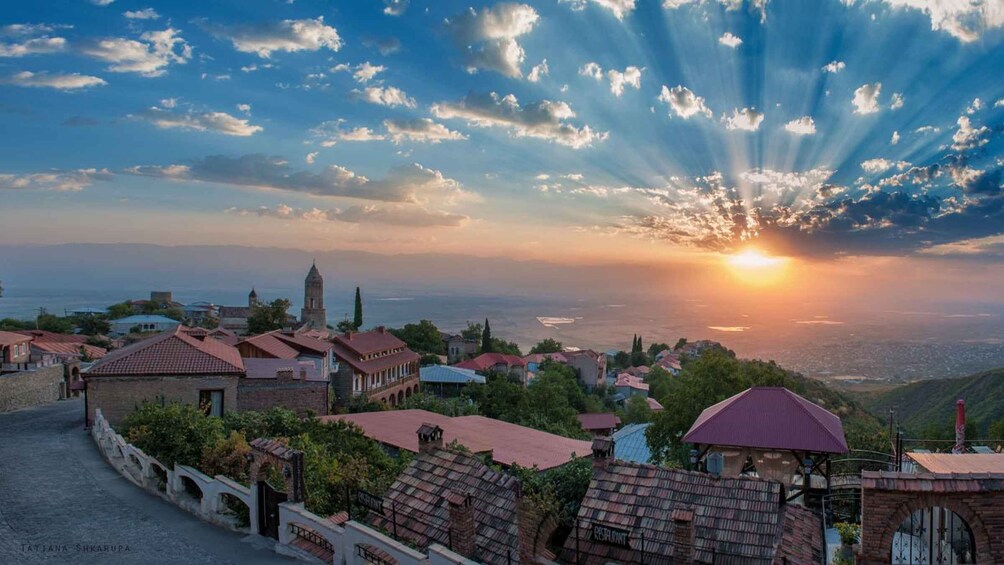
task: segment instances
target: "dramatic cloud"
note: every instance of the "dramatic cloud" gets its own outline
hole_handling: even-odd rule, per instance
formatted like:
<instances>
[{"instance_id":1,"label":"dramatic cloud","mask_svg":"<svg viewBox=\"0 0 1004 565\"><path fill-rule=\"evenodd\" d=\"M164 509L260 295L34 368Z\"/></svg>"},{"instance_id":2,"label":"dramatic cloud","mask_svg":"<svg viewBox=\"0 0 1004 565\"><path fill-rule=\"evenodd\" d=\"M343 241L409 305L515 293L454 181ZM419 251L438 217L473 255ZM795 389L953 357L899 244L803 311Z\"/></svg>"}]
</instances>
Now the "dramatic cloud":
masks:
<instances>
[{"instance_id":1,"label":"dramatic cloud","mask_svg":"<svg viewBox=\"0 0 1004 565\"><path fill-rule=\"evenodd\" d=\"M895 110L901 109L904 105L904 99L902 93L893 93L891 98L890 109Z\"/></svg>"},{"instance_id":2,"label":"dramatic cloud","mask_svg":"<svg viewBox=\"0 0 1004 565\"><path fill-rule=\"evenodd\" d=\"M741 9L744 4L744 0L663 0L662 5L664 9L671 10L690 5L696 6L708 4L716 5L720 5L728 11L735 11ZM766 6L770 0L748 0L748 5L750 10L759 12L761 23L766 22Z\"/></svg>"},{"instance_id":3,"label":"dramatic cloud","mask_svg":"<svg viewBox=\"0 0 1004 565\"><path fill-rule=\"evenodd\" d=\"M499 3L492 7L483 7L480 11L472 8L446 21L446 26L458 47L464 50L465 63L468 72L473 73L480 69L492 70L513 78L522 77L521 65L525 59L525 52L516 39L521 36L531 32L540 19L538 14L530 5L514 3Z\"/></svg>"},{"instance_id":4,"label":"dramatic cloud","mask_svg":"<svg viewBox=\"0 0 1004 565\"><path fill-rule=\"evenodd\" d=\"M67 45L66 39L61 37L37 37L18 43L0 43L0 57L13 58L31 55L59 53L65 50Z\"/></svg>"},{"instance_id":5,"label":"dramatic cloud","mask_svg":"<svg viewBox=\"0 0 1004 565\"><path fill-rule=\"evenodd\" d=\"M293 170L285 159L257 154L238 157L210 156L192 163L161 166L136 166L126 170L126 174L180 181L194 181L254 188L299 192L321 196L346 197L377 201L422 203L431 201L447 203L469 196L458 181L446 177L439 171L414 164L395 167L383 179L373 180L338 165L329 165L320 173Z\"/></svg>"},{"instance_id":6,"label":"dramatic cloud","mask_svg":"<svg viewBox=\"0 0 1004 565\"><path fill-rule=\"evenodd\" d=\"M549 68L547 63L547 59L543 59L541 63L532 67L530 72L527 76L527 81L536 83L543 77L549 75Z\"/></svg>"},{"instance_id":7,"label":"dramatic cloud","mask_svg":"<svg viewBox=\"0 0 1004 565\"><path fill-rule=\"evenodd\" d=\"M84 55L109 63L107 70L111 72L130 73L138 73L147 77L155 77L163 75L171 63L183 64L191 59L192 49L180 35L180 30L168 28L164 30L143 33L138 40L119 38L102 39L81 44L76 48Z\"/></svg>"},{"instance_id":8,"label":"dramatic cloud","mask_svg":"<svg viewBox=\"0 0 1004 565\"><path fill-rule=\"evenodd\" d=\"M106 169L80 169L71 171L55 171L38 173L18 174L8 174L0 173L0 190L43 190L66 191L79 191L89 186L96 180L106 181L112 179L114 175Z\"/></svg>"},{"instance_id":9,"label":"dramatic cloud","mask_svg":"<svg viewBox=\"0 0 1004 565\"><path fill-rule=\"evenodd\" d=\"M209 131L226 135L246 137L263 130L262 126L250 125L249 120L235 117L223 112L197 112L191 111L179 112L154 106L130 117L146 121L161 129L177 129L195 131Z\"/></svg>"},{"instance_id":10,"label":"dramatic cloud","mask_svg":"<svg viewBox=\"0 0 1004 565\"><path fill-rule=\"evenodd\" d=\"M48 73L44 72L35 73L28 71L22 71L4 78L0 78L0 83L9 84L22 87L52 88L59 90L76 90L108 84L104 80L98 77L73 73L73 74Z\"/></svg>"},{"instance_id":11,"label":"dramatic cloud","mask_svg":"<svg viewBox=\"0 0 1004 565\"><path fill-rule=\"evenodd\" d=\"M425 117L420 119L404 120L388 119L383 122L388 135L394 142L399 144L405 141L436 143L443 141L460 140L467 140L466 136L461 133L450 130L445 126Z\"/></svg>"},{"instance_id":12,"label":"dramatic cloud","mask_svg":"<svg viewBox=\"0 0 1004 565\"><path fill-rule=\"evenodd\" d=\"M719 43L726 46L734 49L743 43L742 39L729 32L725 32L719 39Z\"/></svg>"},{"instance_id":13,"label":"dramatic cloud","mask_svg":"<svg viewBox=\"0 0 1004 565\"><path fill-rule=\"evenodd\" d=\"M598 6L606 9L612 12L617 19L622 19L635 9L636 0L558 0L562 3L569 3L574 10L582 10L591 2Z\"/></svg>"},{"instance_id":14,"label":"dramatic cloud","mask_svg":"<svg viewBox=\"0 0 1004 565\"><path fill-rule=\"evenodd\" d=\"M703 97L699 97L693 92L687 88L679 85L671 89L663 85L658 100L668 104L677 116L687 119L699 113L711 119L712 115L711 110L707 108Z\"/></svg>"},{"instance_id":15,"label":"dramatic cloud","mask_svg":"<svg viewBox=\"0 0 1004 565\"><path fill-rule=\"evenodd\" d=\"M813 118L809 116L803 116L803 117L790 121L785 126L785 130L796 135L814 135L816 132L815 124Z\"/></svg>"},{"instance_id":16,"label":"dramatic cloud","mask_svg":"<svg viewBox=\"0 0 1004 565\"><path fill-rule=\"evenodd\" d=\"M873 84L865 84L856 89L852 100L852 104L855 108L854 113L859 114L867 114L879 112L878 98L881 91L881 83L875 83Z\"/></svg>"},{"instance_id":17,"label":"dramatic cloud","mask_svg":"<svg viewBox=\"0 0 1004 565\"><path fill-rule=\"evenodd\" d=\"M317 51L323 48L338 52L342 46L342 41L336 29L325 24L323 16L314 19L286 20L256 24L222 25L203 24L213 35L229 40L237 51L256 54L263 58L269 58L275 52Z\"/></svg>"},{"instance_id":18,"label":"dramatic cloud","mask_svg":"<svg viewBox=\"0 0 1004 565\"><path fill-rule=\"evenodd\" d=\"M299 209L282 204L275 207L243 208L228 208L225 213L243 216L253 216L273 218L283 220L293 220L317 222L332 221L351 223L375 223L399 226L416 227L461 227L470 221L468 216L441 211L432 211L419 206L410 206L380 207L371 205L367 206L354 206L344 209L335 208L329 209Z\"/></svg>"},{"instance_id":19,"label":"dramatic cloud","mask_svg":"<svg viewBox=\"0 0 1004 565\"><path fill-rule=\"evenodd\" d=\"M968 116L960 116L957 121L958 129L953 136L953 140L952 149L958 151L964 151L985 145L989 141L986 136L990 133L990 129L986 126L974 128Z\"/></svg>"},{"instance_id":20,"label":"dramatic cloud","mask_svg":"<svg viewBox=\"0 0 1004 565\"><path fill-rule=\"evenodd\" d=\"M894 167L898 168L901 171L910 167L911 163L904 161L892 161L882 158L877 158L864 161L861 164L861 168L866 172L872 174L876 174L884 172Z\"/></svg>"},{"instance_id":21,"label":"dramatic cloud","mask_svg":"<svg viewBox=\"0 0 1004 565\"><path fill-rule=\"evenodd\" d=\"M369 103L374 104L393 107L398 106L403 106L409 108L414 108L418 105L413 98L408 97L405 92L393 86L383 87L377 87L367 87L361 91L353 89L352 93L359 98Z\"/></svg>"},{"instance_id":22,"label":"dramatic cloud","mask_svg":"<svg viewBox=\"0 0 1004 565\"><path fill-rule=\"evenodd\" d=\"M824 72L831 73L835 74L846 68L846 64L842 61L837 61L835 60L825 65L821 68Z\"/></svg>"},{"instance_id":23,"label":"dramatic cloud","mask_svg":"<svg viewBox=\"0 0 1004 565\"><path fill-rule=\"evenodd\" d=\"M399 16L404 14L410 4L410 0L382 0L385 6L383 12L384 14L392 16Z\"/></svg>"},{"instance_id":24,"label":"dramatic cloud","mask_svg":"<svg viewBox=\"0 0 1004 565\"><path fill-rule=\"evenodd\" d=\"M978 40L983 32L1004 27L1004 9L999 0L880 0L895 8L920 10L931 19L931 29L938 31L944 31L963 42L972 42Z\"/></svg>"},{"instance_id":25,"label":"dramatic cloud","mask_svg":"<svg viewBox=\"0 0 1004 565\"><path fill-rule=\"evenodd\" d=\"M732 116L725 118L726 129L734 130L757 131L764 118L764 114L751 108L743 108L742 110L734 109Z\"/></svg>"},{"instance_id":26,"label":"dramatic cloud","mask_svg":"<svg viewBox=\"0 0 1004 565\"><path fill-rule=\"evenodd\" d=\"M520 106L515 96L511 94L501 97L497 93L493 92L489 94L469 94L457 103L438 103L431 108L434 116L444 119L464 119L472 126L481 127L499 127L508 129L514 137L530 137L548 140L577 149L590 146L595 142L605 140L608 134L604 132L596 132L587 125L580 128L568 123L567 119L574 118L575 114L567 103L545 100L524 106Z\"/></svg>"},{"instance_id":27,"label":"dramatic cloud","mask_svg":"<svg viewBox=\"0 0 1004 565\"><path fill-rule=\"evenodd\" d=\"M128 19L149 20L155 20L160 18L160 15L152 8L145 8L145 9L133 11L127 11L122 14Z\"/></svg>"}]
</instances>

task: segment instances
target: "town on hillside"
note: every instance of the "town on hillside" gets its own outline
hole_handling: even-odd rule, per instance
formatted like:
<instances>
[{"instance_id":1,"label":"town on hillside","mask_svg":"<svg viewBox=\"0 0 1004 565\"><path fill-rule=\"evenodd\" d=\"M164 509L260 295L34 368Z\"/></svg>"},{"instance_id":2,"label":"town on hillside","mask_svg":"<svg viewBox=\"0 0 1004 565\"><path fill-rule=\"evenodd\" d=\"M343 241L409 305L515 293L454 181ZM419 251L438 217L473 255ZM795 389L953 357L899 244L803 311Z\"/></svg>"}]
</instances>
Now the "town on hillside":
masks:
<instances>
[{"instance_id":1,"label":"town on hillside","mask_svg":"<svg viewBox=\"0 0 1004 565\"><path fill-rule=\"evenodd\" d=\"M938 422L923 433L902 427L895 413L871 414L857 400L770 362L741 359L719 342L675 337L649 343L635 334L629 350L593 351L547 338L526 352L493 331L489 319L445 332L426 319L395 328L366 326L361 289L356 288L354 317L329 326L324 303L324 278L315 263L305 276L303 309L294 317L287 298L264 300L251 288L246 305L180 304L167 291L101 308L85 308L60 318L42 311L35 321L0 320L0 413L13 413L36 406L67 405L74 428L85 429L107 465L131 484L185 510L209 528L220 528L265 540L277 555L324 563L569 563L1004 563L1004 414L994 421L967 421L962 399L951 422Z\"/></svg>"}]
</instances>

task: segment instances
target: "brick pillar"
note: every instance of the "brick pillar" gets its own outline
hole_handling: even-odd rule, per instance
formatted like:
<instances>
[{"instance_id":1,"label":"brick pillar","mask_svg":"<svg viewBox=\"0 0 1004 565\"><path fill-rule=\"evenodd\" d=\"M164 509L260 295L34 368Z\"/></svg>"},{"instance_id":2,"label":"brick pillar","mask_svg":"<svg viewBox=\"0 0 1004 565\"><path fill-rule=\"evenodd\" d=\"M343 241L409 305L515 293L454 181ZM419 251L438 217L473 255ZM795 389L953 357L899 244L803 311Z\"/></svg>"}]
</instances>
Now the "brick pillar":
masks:
<instances>
[{"instance_id":1,"label":"brick pillar","mask_svg":"<svg viewBox=\"0 0 1004 565\"><path fill-rule=\"evenodd\" d=\"M520 497L517 504L518 536L518 553L519 563L526 565L533 563L536 553L536 541L539 523L540 523L540 513L536 506L525 497Z\"/></svg>"},{"instance_id":2,"label":"brick pillar","mask_svg":"<svg viewBox=\"0 0 1004 565\"><path fill-rule=\"evenodd\" d=\"M471 494L451 490L446 497L448 503L450 526L450 542L452 551L469 558L475 558L476 552L476 533L473 504Z\"/></svg>"},{"instance_id":3,"label":"brick pillar","mask_svg":"<svg viewBox=\"0 0 1004 565\"><path fill-rule=\"evenodd\" d=\"M593 473L594 476L600 472L606 470L609 465L614 459L614 440L610 437L597 437L592 441Z\"/></svg>"},{"instance_id":4,"label":"brick pillar","mask_svg":"<svg viewBox=\"0 0 1004 565\"><path fill-rule=\"evenodd\" d=\"M694 563L694 549L693 510L679 508L672 511L671 518L674 524L673 537L674 556L673 565L688 565Z\"/></svg>"},{"instance_id":5,"label":"brick pillar","mask_svg":"<svg viewBox=\"0 0 1004 565\"><path fill-rule=\"evenodd\" d=\"M437 425L423 423L417 431L419 442L419 453L428 453L443 448L443 430Z\"/></svg>"}]
</instances>

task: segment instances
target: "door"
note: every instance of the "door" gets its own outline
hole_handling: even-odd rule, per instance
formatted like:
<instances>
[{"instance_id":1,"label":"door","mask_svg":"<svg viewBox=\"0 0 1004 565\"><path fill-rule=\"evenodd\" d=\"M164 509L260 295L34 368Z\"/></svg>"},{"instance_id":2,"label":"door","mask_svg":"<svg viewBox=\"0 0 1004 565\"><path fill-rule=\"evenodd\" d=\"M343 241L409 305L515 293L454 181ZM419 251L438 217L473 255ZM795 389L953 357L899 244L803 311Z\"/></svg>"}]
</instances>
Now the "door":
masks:
<instances>
[{"instance_id":1,"label":"door","mask_svg":"<svg viewBox=\"0 0 1004 565\"><path fill-rule=\"evenodd\" d=\"M258 482L259 522L259 533L264 536L270 537L274 539L278 539L279 525L279 510L278 505L287 500L287 496L285 492L278 491L273 488L265 481Z\"/></svg>"}]
</instances>

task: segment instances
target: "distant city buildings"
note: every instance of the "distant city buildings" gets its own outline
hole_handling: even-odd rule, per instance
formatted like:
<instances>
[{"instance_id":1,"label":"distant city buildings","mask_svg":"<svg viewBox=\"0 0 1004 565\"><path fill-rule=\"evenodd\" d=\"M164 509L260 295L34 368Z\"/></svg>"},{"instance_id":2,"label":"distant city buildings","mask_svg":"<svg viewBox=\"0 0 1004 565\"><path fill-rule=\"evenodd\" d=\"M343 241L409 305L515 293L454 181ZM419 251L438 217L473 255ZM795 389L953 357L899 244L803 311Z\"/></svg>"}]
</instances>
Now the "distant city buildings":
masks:
<instances>
[{"instance_id":1,"label":"distant city buildings","mask_svg":"<svg viewBox=\"0 0 1004 565\"><path fill-rule=\"evenodd\" d=\"M110 321L111 332L115 334L122 335L134 333L163 332L173 330L181 325L180 321L160 315L150 315L138 314Z\"/></svg>"}]
</instances>

